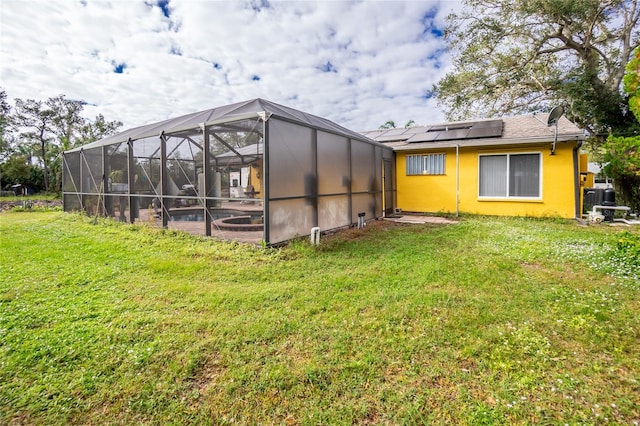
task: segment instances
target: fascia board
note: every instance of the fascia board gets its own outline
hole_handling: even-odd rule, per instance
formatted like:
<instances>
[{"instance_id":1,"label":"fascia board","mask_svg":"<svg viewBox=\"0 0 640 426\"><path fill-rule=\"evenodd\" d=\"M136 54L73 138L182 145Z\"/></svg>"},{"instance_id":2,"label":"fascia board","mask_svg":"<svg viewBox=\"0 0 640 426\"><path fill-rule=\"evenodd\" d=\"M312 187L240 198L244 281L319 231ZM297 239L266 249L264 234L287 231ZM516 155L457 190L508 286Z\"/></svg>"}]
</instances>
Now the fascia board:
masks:
<instances>
[{"instance_id":1,"label":"fascia board","mask_svg":"<svg viewBox=\"0 0 640 426\"><path fill-rule=\"evenodd\" d=\"M407 151L433 149L451 148L458 147L475 147L494 146L521 145L547 143L553 143L553 139L546 136L542 137L532 138L504 139L493 139L448 141L436 142L414 143L407 143L404 145L393 147L393 151ZM569 135L558 135L557 142L564 142L584 140L584 133Z\"/></svg>"}]
</instances>

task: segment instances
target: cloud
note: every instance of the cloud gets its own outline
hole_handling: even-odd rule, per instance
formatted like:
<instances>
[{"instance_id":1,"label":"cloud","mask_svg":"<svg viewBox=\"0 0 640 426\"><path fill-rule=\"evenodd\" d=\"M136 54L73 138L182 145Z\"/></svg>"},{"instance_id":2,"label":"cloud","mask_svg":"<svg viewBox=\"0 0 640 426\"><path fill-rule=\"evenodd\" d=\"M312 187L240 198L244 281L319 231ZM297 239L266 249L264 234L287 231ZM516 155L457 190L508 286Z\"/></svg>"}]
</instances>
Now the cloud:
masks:
<instances>
[{"instance_id":1,"label":"cloud","mask_svg":"<svg viewBox=\"0 0 640 426\"><path fill-rule=\"evenodd\" d=\"M449 69L450 61L443 42L444 17L458 2L418 1L251 1L162 0L131 1L83 0L34 1L4 0L0 15L0 53L3 59L0 69L0 83L11 97L42 99L64 93L70 98L86 100L88 115L104 114L107 119L118 119L130 127L234 102L260 97L327 118L355 130L375 128L390 119L400 124L412 119L419 123L441 121L444 116L429 93L431 88Z\"/></svg>"}]
</instances>

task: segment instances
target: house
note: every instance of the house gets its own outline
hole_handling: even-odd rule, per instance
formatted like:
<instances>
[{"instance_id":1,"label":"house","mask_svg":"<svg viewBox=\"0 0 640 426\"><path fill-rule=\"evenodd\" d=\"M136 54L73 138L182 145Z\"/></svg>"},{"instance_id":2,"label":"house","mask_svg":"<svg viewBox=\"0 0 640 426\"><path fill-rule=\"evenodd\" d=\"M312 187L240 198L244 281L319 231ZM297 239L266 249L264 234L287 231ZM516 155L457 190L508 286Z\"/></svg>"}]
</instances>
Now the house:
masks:
<instances>
[{"instance_id":1,"label":"house","mask_svg":"<svg viewBox=\"0 0 640 426\"><path fill-rule=\"evenodd\" d=\"M583 131L563 116L557 122L557 126L548 126L548 114L539 114L486 120L469 121L396 129L365 131L364 135L393 148L395 159L396 190L395 207L407 212L462 213L514 216L580 218L582 191L587 170L585 158L580 158L579 150L585 137Z\"/></svg>"},{"instance_id":2,"label":"house","mask_svg":"<svg viewBox=\"0 0 640 426\"><path fill-rule=\"evenodd\" d=\"M585 134L565 117L549 127L547 115L533 115L356 133L322 118L262 99L252 99L133 128L63 153L63 202L65 211L81 210L93 215L103 215L129 222L147 222L160 226L207 236L274 245L319 229L323 232L382 217L400 209L407 212L460 213L539 217L550 216L568 218L581 217L582 187L588 178L586 157L578 154Z\"/></svg>"}]
</instances>

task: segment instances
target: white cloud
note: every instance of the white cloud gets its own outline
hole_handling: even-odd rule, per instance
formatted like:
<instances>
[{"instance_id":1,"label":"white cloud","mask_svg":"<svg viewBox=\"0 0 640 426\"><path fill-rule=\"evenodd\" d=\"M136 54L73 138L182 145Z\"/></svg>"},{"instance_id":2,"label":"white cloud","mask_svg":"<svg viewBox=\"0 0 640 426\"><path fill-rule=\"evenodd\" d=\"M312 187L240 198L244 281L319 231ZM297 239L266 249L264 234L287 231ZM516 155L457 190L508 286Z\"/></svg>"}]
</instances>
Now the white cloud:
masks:
<instances>
[{"instance_id":1,"label":"white cloud","mask_svg":"<svg viewBox=\"0 0 640 426\"><path fill-rule=\"evenodd\" d=\"M166 17L156 1L4 0L0 12L0 86L6 89L9 97L43 99L63 93L70 98L87 100L87 115L104 114L107 119L118 119L130 127L225 104L260 97L327 118L355 130L373 129L390 119L400 124L412 119L419 123L441 121L443 117L434 100L424 96L450 66L442 40L430 30L444 28L444 17L458 2L416 1L295 1L289 2L273 1L263 8L260 1L171 0L168 5L170 16Z\"/></svg>"}]
</instances>

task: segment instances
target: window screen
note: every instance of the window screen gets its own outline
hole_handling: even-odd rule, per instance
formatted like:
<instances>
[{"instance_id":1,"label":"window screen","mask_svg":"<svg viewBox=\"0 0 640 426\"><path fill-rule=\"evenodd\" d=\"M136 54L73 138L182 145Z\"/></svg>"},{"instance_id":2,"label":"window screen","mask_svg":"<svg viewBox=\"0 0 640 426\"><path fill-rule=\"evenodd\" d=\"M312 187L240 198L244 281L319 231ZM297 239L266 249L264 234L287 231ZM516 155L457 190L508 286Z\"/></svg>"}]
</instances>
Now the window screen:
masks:
<instances>
[{"instance_id":1,"label":"window screen","mask_svg":"<svg viewBox=\"0 0 640 426\"><path fill-rule=\"evenodd\" d=\"M509 196L514 197L540 197L540 154L520 154L518 155L510 155L509 162Z\"/></svg>"},{"instance_id":2,"label":"window screen","mask_svg":"<svg viewBox=\"0 0 640 426\"><path fill-rule=\"evenodd\" d=\"M479 163L480 170L479 175L479 197L516 197L520 198L533 197L540 197L540 153L528 154L485 155L480 156Z\"/></svg>"},{"instance_id":3,"label":"window screen","mask_svg":"<svg viewBox=\"0 0 640 426\"><path fill-rule=\"evenodd\" d=\"M480 196L487 197L505 197L507 193L507 155L492 155L490 156L480 156Z\"/></svg>"},{"instance_id":4,"label":"window screen","mask_svg":"<svg viewBox=\"0 0 640 426\"><path fill-rule=\"evenodd\" d=\"M445 174L445 154L429 154L427 155L410 155L406 157L406 175L441 175Z\"/></svg>"}]
</instances>

